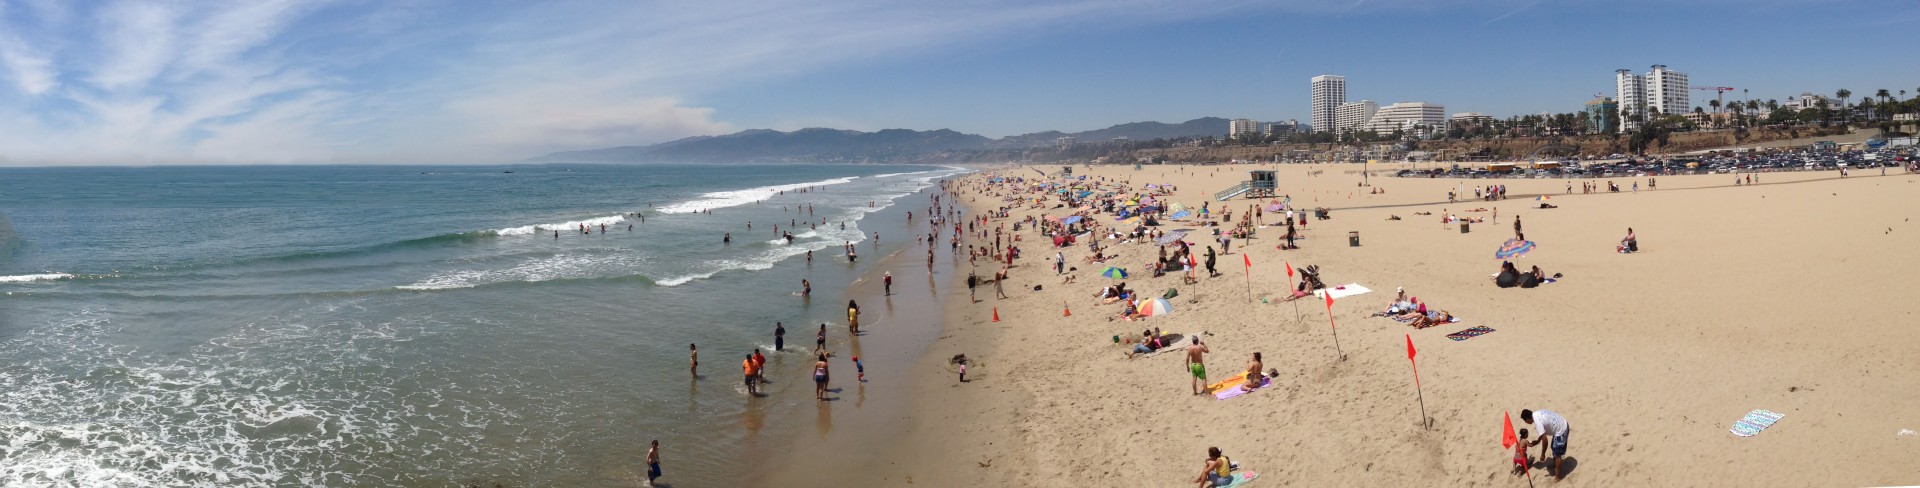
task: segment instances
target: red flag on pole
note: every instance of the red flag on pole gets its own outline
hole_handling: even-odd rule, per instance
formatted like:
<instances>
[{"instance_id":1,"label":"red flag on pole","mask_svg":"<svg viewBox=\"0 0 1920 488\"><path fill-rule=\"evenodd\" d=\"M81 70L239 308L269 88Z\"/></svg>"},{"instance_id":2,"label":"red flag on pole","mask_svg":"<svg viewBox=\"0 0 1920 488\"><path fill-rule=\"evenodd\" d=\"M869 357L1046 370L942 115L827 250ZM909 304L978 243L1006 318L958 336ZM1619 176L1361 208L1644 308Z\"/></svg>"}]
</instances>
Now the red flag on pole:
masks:
<instances>
[{"instance_id":1,"label":"red flag on pole","mask_svg":"<svg viewBox=\"0 0 1920 488\"><path fill-rule=\"evenodd\" d=\"M1294 277L1294 271L1291 267L1289 262L1285 262L1285 269L1288 276L1290 280Z\"/></svg>"},{"instance_id":2,"label":"red flag on pole","mask_svg":"<svg viewBox=\"0 0 1920 488\"><path fill-rule=\"evenodd\" d=\"M1410 333L1406 337L1406 342L1407 346L1406 350L1408 359L1411 361L1415 359L1416 354L1416 350L1410 338Z\"/></svg>"},{"instance_id":3,"label":"red flag on pole","mask_svg":"<svg viewBox=\"0 0 1920 488\"><path fill-rule=\"evenodd\" d=\"M1329 291L1323 291L1323 295L1325 299L1325 304L1330 313L1331 308L1334 304L1334 300Z\"/></svg>"},{"instance_id":4,"label":"red flag on pole","mask_svg":"<svg viewBox=\"0 0 1920 488\"><path fill-rule=\"evenodd\" d=\"M1245 264L1245 267L1250 268L1251 264L1250 256L1249 256L1243 252L1243 260Z\"/></svg>"},{"instance_id":5,"label":"red flag on pole","mask_svg":"<svg viewBox=\"0 0 1920 488\"><path fill-rule=\"evenodd\" d=\"M1515 444L1519 442L1512 423L1510 414L1503 412L1503 430L1502 445L1506 448L1512 448Z\"/></svg>"}]
</instances>

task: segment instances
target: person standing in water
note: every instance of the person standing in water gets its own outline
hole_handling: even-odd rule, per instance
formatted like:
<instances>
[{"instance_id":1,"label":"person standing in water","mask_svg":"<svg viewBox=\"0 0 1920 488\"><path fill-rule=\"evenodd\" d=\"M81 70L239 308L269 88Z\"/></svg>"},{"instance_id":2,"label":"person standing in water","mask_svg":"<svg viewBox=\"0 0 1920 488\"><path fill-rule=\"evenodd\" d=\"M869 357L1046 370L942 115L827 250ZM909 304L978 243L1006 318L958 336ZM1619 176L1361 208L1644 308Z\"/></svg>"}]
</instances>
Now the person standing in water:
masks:
<instances>
[{"instance_id":1,"label":"person standing in water","mask_svg":"<svg viewBox=\"0 0 1920 488\"><path fill-rule=\"evenodd\" d=\"M698 377L697 369L698 365L698 353L696 344L690 343L689 347L690 349L690 372L693 377L697 379Z\"/></svg>"},{"instance_id":2,"label":"person standing in water","mask_svg":"<svg viewBox=\"0 0 1920 488\"><path fill-rule=\"evenodd\" d=\"M657 478L663 475L660 465L659 448L659 444L658 440L652 440L651 446L646 455L645 460L648 467L647 478L647 486L653 486Z\"/></svg>"},{"instance_id":3,"label":"person standing in water","mask_svg":"<svg viewBox=\"0 0 1920 488\"><path fill-rule=\"evenodd\" d=\"M891 285L893 281L890 271L886 272L883 278L883 287L885 296L891 296Z\"/></svg>"},{"instance_id":4,"label":"person standing in water","mask_svg":"<svg viewBox=\"0 0 1920 488\"><path fill-rule=\"evenodd\" d=\"M810 292L811 288L810 281L806 279L802 279L803 288L799 296L806 297L810 296Z\"/></svg>"},{"instance_id":5,"label":"person standing in water","mask_svg":"<svg viewBox=\"0 0 1920 488\"><path fill-rule=\"evenodd\" d=\"M859 331L859 322L860 308L854 300L849 300L847 313L850 330L850 334L857 335Z\"/></svg>"},{"instance_id":6,"label":"person standing in water","mask_svg":"<svg viewBox=\"0 0 1920 488\"><path fill-rule=\"evenodd\" d=\"M776 328L774 332L775 338L775 347L776 351L784 351L784 336L786 331L782 322L776 322Z\"/></svg>"}]
</instances>

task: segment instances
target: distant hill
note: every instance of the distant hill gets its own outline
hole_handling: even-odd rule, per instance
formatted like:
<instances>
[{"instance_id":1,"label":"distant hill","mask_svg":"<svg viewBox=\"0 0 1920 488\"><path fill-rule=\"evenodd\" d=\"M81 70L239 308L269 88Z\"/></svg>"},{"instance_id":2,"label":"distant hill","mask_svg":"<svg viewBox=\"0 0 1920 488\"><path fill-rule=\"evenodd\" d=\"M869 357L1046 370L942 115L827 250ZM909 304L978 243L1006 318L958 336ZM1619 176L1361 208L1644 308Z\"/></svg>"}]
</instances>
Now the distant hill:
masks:
<instances>
[{"instance_id":1,"label":"distant hill","mask_svg":"<svg viewBox=\"0 0 1920 488\"><path fill-rule=\"evenodd\" d=\"M1156 122L1139 122L1117 125L1103 129L1073 133L1046 131L995 139L943 129L928 131L889 129L871 132L822 128L809 128L786 132L763 128L716 136L697 136L646 146L628 146L552 153L532 160L546 162L832 162L896 161L917 158L932 154L1052 145L1060 137L1073 137L1082 142L1100 142L1122 137L1137 140L1225 135L1228 119L1207 117L1176 124Z\"/></svg>"}]
</instances>

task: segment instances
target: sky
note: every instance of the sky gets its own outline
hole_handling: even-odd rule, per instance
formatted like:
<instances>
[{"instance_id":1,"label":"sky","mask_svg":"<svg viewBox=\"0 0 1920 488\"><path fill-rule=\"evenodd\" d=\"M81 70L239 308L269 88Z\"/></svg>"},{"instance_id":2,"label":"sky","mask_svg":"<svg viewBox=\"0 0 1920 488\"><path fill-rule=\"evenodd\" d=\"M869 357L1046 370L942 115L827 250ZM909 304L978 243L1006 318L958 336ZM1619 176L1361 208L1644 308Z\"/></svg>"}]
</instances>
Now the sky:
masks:
<instances>
[{"instance_id":1,"label":"sky","mask_svg":"<svg viewBox=\"0 0 1920 488\"><path fill-rule=\"evenodd\" d=\"M757 128L949 129L995 137L1047 130L1083 131L1134 121L1178 122L1201 116L1307 121L1310 77L1321 74L1346 75L1349 100L1424 101L1495 116L1574 111L1596 94L1612 95L1614 69L1645 71L1655 63L1689 74L1692 84L1741 88L1727 97L1776 98L1848 88L1858 97L1882 88L1920 95L1920 49L1910 34L1920 30L1920 3L1912 0L954 0L943 2L840 0L521 2L462 0L164 0L130 1L0 0L0 166L330 163L487 163L520 160L554 151L643 144ZM1713 92L1693 92L1702 106Z\"/></svg>"}]
</instances>

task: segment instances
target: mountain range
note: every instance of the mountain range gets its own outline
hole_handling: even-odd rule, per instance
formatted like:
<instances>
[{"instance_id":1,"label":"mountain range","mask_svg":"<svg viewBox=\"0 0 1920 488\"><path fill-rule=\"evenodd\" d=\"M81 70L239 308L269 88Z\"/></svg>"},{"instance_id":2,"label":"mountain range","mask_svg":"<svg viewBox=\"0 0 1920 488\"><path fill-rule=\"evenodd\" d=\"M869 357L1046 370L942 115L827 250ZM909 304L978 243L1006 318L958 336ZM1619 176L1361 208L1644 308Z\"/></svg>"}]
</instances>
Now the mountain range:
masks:
<instances>
[{"instance_id":1,"label":"mountain range","mask_svg":"<svg viewBox=\"0 0 1920 488\"><path fill-rule=\"evenodd\" d=\"M1060 137L1073 137L1079 142L1100 142L1122 137L1135 140L1168 139L1184 137L1223 136L1228 129L1228 119L1206 117L1175 124L1156 122L1138 122L1117 125L1102 129L1072 133L1046 131L1005 137L996 139L944 129L926 131L891 129L869 132L823 128L808 128L787 132L765 129L753 129L725 135L691 137L645 146L624 146L552 153L531 160L539 162L645 163L650 162L701 163L736 162L885 162L907 160L923 160L935 155L1001 150L1014 150L1055 145Z\"/></svg>"}]
</instances>

